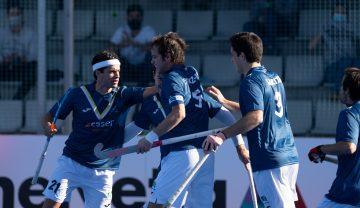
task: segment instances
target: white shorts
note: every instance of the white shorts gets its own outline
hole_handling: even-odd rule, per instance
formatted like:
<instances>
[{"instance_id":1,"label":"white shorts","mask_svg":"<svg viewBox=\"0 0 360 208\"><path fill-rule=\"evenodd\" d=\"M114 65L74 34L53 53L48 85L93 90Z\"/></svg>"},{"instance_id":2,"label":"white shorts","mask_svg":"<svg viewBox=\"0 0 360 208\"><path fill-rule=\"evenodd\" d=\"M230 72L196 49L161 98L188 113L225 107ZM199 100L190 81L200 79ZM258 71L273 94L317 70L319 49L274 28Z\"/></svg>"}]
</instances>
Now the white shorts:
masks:
<instances>
[{"instance_id":1,"label":"white shorts","mask_svg":"<svg viewBox=\"0 0 360 208\"><path fill-rule=\"evenodd\" d=\"M296 182L299 166L298 164L293 164L291 165L283 166L279 168L271 169L267 170L257 171L253 173L256 190L258 193L262 202L266 207L273 208L295 208L295 203L293 202L298 200L296 189Z\"/></svg>"},{"instance_id":2,"label":"white shorts","mask_svg":"<svg viewBox=\"0 0 360 208\"><path fill-rule=\"evenodd\" d=\"M190 171L194 168L196 164L199 160L199 153L197 149L191 149L189 150L177 151L171 152L161 160L161 168L156 179L155 180L151 191L151 195L149 201L156 204L165 204L168 200L179 187L183 182ZM181 207L183 204L185 193L186 191L187 193L188 185L174 203L172 207Z\"/></svg>"},{"instance_id":3,"label":"white shorts","mask_svg":"<svg viewBox=\"0 0 360 208\"><path fill-rule=\"evenodd\" d=\"M354 206L346 204L342 204L332 201L329 199L325 197L324 197L322 201L318 204L317 208L357 208Z\"/></svg>"},{"instance_id":4,"label":"white shorts","mask_svg":"<svg viewBox=\"0 0 360 208\"><path fill-rule=\"evenodd\" d=\"M198 171L189 185L187 197L185 205L186 208L211 208L213 203L214 176L214 167L215 159L214 154L211 154L204 163ZM199 150L200 159L204 156L203 150Z\"/></svg>"},{"instance_id":5,"label":"white shorts","mask_svg":"<svg viewBox=\"0 0 360 208\"><path fill-rule=\"evenodd\" d=\"M54 201L61 203L67 198L70 198L72 191L77 188L81 188L83 190L85 201L85 207L90 208L95 208L104 207L108 208L111 207L112 194L113 176L116 171L110 170L101 170L91 169L79 164L71 159L65 156L61 156L58 160L58 164L53 173L46 188L43 193L45 197Z\"/></svg>"}]
</instances>

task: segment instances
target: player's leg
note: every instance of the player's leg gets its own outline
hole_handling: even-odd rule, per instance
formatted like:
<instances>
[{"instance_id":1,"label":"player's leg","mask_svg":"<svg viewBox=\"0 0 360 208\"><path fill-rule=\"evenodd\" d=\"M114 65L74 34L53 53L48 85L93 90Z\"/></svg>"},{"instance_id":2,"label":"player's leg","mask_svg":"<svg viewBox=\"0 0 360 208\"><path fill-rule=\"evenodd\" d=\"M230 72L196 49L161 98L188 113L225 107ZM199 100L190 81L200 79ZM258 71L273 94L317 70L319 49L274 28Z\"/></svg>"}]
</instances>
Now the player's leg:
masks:
<instances>
[{"instance_id":1,"label":"player's leg","mask_svg":"<svg viewBox=\"0 0 360 208\"><path fill-rule=\"evenodd\" d=\"M43 193L46 198L42 208L48 208L59 207L63 203L65 199L69 199L73 190L78 186L78 179L77 170L72 160L64 156L62 156L58 159L58 163L50 179L48 184Z\"/></svg>"},{"instance_id":2,"label":"player's leg","mask_svg":"<svg viewBox=\"0 0 360 208\"><path fill-rule=\"evenodd\" d=\"M298 169L298 164L294 164L278 168L254 172L254 179L257 191L263 204L266 206L282 208L295 208L295 203L293 202L297 200L296 186L295 186Z\"/></svg>"},{"instance_id":3,"label":"player's leg","mask_svg":"<svg viewBox=\"0 0 360 208\"><path fill-rule=\"evenodd\" d=\"M212 207L213 199L214 177L214 170L215 158L213 153L207 159L195 176L189 185L188 192L188 197L185 206L187 208L194 208L192 207L201 208L208 208ZM198 150L201 159L204 155L203 150Z\"/></svg>"},{"instance_id":4,"label":"player's leg","mask_svg":"<svg viewBox=\"0 0 360 208\"><path fill-rule=\"evenodd\" d=\"M112 170L96 170L85 167L83 167L83 173L87 173L88 177L83 178L81 182L81 187L84 193L85 203L85 207L104 207L109 208L111 207L112 195L113 176L116 172Z\"/></svg>"},{"instance_id":5,"label":"player's leg","mask_svg":"<svg viewBox=\"0 0 360 208\"><path fill-rule=\"evenodd\" d=\"M195 167L196 164L199 160L199 155L197 149L192 149L188 150L176 151L170 153L162 159L161 164L161 169L156 179L152 188L151 194L148 207L162 207L182 183L191 170ZM183 192L177 199L173 205L173 207L181 207L183 199L187 190L187 187Z\"/></svg>"}]
</instances>

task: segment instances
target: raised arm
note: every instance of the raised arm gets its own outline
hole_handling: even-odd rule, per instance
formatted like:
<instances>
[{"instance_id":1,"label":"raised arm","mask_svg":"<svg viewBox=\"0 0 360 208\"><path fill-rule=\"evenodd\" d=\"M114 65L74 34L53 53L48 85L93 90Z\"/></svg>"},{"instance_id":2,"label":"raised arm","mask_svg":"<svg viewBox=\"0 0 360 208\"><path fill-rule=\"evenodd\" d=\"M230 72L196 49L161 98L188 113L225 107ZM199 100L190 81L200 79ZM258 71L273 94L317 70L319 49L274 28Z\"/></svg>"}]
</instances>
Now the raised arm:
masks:
<instances>
[{"instance_id":1,"label":"raised arm","mask_svg":"<svg viewBox=\"0 0 360 208\"><path fill-rule=\"evenodd\" d=\"M236 102L226 99L223 95L219 89L214 86L211 86L206 89L206 90L209 94L226 108L230 110L231 111L240 111L240 104Z\"/></svg>"}]
</instances>

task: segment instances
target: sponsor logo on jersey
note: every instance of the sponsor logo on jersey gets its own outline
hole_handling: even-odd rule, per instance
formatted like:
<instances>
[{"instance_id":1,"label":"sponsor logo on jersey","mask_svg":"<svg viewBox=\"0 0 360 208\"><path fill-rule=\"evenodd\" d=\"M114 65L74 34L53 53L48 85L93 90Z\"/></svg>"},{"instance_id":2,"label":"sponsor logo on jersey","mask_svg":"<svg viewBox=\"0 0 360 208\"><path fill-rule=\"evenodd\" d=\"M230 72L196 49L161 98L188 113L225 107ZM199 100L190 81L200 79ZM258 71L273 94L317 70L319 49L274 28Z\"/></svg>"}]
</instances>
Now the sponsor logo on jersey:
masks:
<instances>
[{"instance_id":1,"label":"sponsor logo on jersey","mask_svg":"<svg viewBox=\"0 0 360 208\"><path fill-rule=\"evenodd\" d=\"M84 126L87 128L105 128L112 127L114 123L114 120L110 120L108 121L99 121L88 123Z\"/></svg>"}]
</instances>

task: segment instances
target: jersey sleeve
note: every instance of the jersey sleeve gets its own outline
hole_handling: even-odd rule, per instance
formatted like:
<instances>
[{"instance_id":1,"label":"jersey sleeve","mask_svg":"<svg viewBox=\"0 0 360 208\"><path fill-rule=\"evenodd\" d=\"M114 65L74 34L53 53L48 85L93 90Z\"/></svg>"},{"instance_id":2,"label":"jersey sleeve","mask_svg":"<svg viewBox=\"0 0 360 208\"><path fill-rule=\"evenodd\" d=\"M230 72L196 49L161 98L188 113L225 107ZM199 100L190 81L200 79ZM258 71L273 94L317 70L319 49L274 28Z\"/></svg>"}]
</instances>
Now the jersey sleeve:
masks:
<instances>
[{"instance_id":1,"label":"jersey sleeve","mask_svg":"<svg viewBox=\"0 0 360 208\"><path fill-rule=\"evenodd\" d=\"M264 110L263 92L260 85L252 80L250 80L246 79L240 88L240 101L242 110L246 113L257 110Z\"/></svg>"},{"instance_id":2,"label":"jersey sleeve","mask_svg":"<svg viewBox=\"0 0 360 208\"><path fill-rule=\"evenodd\" d=\"M132 105L134 104L141 103L143 100L143 94L145 89L141 87L124 87L120 89L121 91L121 96L125 101L128 105Z\"/></svg>"},{"instance_id":3,"label":"jersey sleeve","mask_svg":"<svg viewBox=\"0 0 360 208\"><path fill-rule=\"evenodd\" d=\"M58 101L58 102L54 104L52 108L50 109L49 113L54 117L59 109L58 115L58 119L64 120L74 108L74 102L77 98L77 92L75 92L79 89L72 89L70 88ZM60 110L59 108L60 106Z\"/></svg>"},{"instance_id":4,"label":"jersey sleeve","mask_svg":"<svg viewBox=\"0 0 360 208\"><path fill-rule=\"evenodd\" d=\"M210 118L216 117L215 116L219 111L221 109L222 105L211 97L206 93L203 94L204 98L204 101L207 103L208 107L208 113Z\"/></svg>"},{"instance_id":5,"label":"jersey sleeve","mask_svg":"<svg viewBox=\"0 0 360 208\"><path fill-rule=\"evenodd\" d=\"M168 76L162 79L161 91L161 95L162 99L163 100L169 104L170 106L174 106L185 103L185 97L186 91L185 89L186 83L179 77L169 74ZM187 92L190 93L190 92L191 91Z\"/></svg>"},{"instance_id":6,"label":"jersey sleeve","mask_svg":"<svg viewBox=\"0 0 360 208\"><path fill-rule=\"evenodd\" d=\"M356 146L358 142L359 128L359 124L356 119L354 114L348 109L347 109L340 112L337 125L336 136L336 142L338 142L342 141L354 143Z\"/></svg>"},{"instance_id":7,"label":"jersey sleeve","mask_svg":"<svg viewBox=\"0 0 360 208\"><path fill-rule=\"evenodd\" d=\"M135 124L139 127L143 129L149 130L151 125L151 120L148 115L147 112L146 108L145 108L144 104L143 104L139 112L136 113L134 119Z\"/></svg>"}]
</instances>

